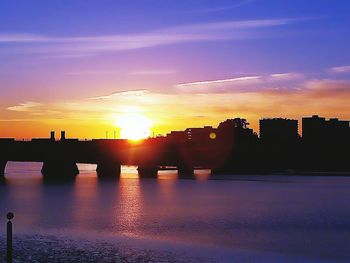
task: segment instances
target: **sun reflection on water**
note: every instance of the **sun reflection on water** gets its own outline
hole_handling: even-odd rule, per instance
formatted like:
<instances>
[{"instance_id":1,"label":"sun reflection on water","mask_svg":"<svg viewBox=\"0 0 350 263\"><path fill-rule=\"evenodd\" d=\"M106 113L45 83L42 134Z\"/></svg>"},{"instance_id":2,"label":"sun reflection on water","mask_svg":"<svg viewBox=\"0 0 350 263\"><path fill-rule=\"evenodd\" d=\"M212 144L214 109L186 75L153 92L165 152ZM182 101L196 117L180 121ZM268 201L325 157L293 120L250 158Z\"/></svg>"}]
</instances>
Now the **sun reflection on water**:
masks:
<instances>
[{"instance_id":1,"label":"sun reflection on water","mask_svg":"<svg viewBox=\"0 0 350 263\"><path fill-rule=\"evenodd\" d=\"M129 179L121 178L118 183L119 184L118 199L117 207L115 213L116 227L121 228L122 234L127 235L135 235L139 226L139 221L141 217L142 204L140 187L140 183L139 179Z\"/></svg>"}]
</instances>

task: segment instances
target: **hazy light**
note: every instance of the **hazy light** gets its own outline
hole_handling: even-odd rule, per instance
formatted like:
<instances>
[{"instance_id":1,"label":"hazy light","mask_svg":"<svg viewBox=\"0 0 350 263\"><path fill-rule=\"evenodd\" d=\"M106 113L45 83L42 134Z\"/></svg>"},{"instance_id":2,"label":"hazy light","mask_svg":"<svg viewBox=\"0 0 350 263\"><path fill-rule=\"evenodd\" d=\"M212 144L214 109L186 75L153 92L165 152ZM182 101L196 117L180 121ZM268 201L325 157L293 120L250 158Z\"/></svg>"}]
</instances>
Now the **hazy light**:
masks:
<instances>
[{"instance_id":1,"label":"hazy light","mask_svg":"<svg viewBox=\"0 0 350 263\"><path fill-rule=\"evenodd\" d=\"M217 136L216 133L213 132L209 134L210 139L216 139Z\"/></svg>"},{"instance_id":2,"label":"hazy light","mask_svg":"<svg viewBox=\"0 0 350 263\"><path fill-rule=\"evenodd\" d=\"M134 140L140 140L149 137L151 133L150 129L152 126L152 122L148 117L144 116L139 113L125 113L124 115L117 117L117 119L115 123L115 125L121 128L121 132L120 134L121 138L125 139Z\"/></svg>"}]
</instances>

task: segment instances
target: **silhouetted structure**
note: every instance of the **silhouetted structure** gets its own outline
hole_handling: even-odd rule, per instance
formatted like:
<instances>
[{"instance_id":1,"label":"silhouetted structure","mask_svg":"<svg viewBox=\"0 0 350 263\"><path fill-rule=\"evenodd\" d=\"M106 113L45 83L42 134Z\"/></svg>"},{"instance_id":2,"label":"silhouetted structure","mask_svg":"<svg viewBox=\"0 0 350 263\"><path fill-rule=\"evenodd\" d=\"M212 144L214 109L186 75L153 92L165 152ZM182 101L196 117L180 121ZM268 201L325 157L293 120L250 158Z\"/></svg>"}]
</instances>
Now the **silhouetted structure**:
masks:
<instances>
[{"instance_id":1,"label":"silhouetted structure","mask_svg":"<svg viewBox=\"0 0 350 263\"><path fill-rule=\"evenodd\" d=\"M52 131L50 133L50 140L55 141L55 133L56 132Z\"/></svg>"},{"instance_id":2,"label":"silhouetted structure","mask_svg":"<svg viewBox=\"0 0 350 263\"><path fill-rule=\"evenodd\" d=\"M176 168L180 177L192 176L195 168L210 168L213 174L252 173L315 173L345 172L350 173L350 164L348 156L350 145L350 132L349 121L342 121L335 118L327 120L316 115L311 117L303 118L302 139L298 134L298 121L278 118L270 119L261 119L260 124L260 138L248 127L249 123L244 119L239 118L231 119L221 122L217 128L206 126L202 128L189 128L183 131L173 131L165 137L150 138L138 143L133 143L126 140L104 140L81 141L77 139L67 139L64 131L62 131L60 140L56 141L54 131L47 139L37 138L30 141L17 141L11 138L0 139L0 178L4 178L5 167L8 161L22 161L43 162L42 171L44 178L55 179L73 179L79 172L77 163L88 163L97 164L97 172L100 178L115 178L120 175L121 165L137 165L140 176L145 177L156 177L159 169Z\"/></svg>"},{"instance_id":3,"label":"silhouetted structure","mask_svg":"<svg viewBox=\"0 0 350 263\"><path fill-rule=\"evenodd\" d=\"M259 121L260 136L261 158L260 156L262 170L266 172L276 172L291 171L297 168L299 140L298 129L298 121L289 119L277 118L273 118L271 119L263 119Z\"/></svg>"},{"instance_id":4,"label":"silhouetted structure","mask_svg":"<svg viewBox=\"0 0 350 263\"><path fill-rule=\"evenodd\" d=\"M181 177L186 177L194 175L194 169L200 167L210 167L209 164L213 161L210 158L210 154L208 154L208 150L215 150L215 141L216 137L217 129L210 126L206 126L202 128L188 128L184 131L173 131L166 136L166 141L169 149L170 149L172 157L176 161L175 165L178 169L178 175Z\"/></svg>"},{"instance_id":5,"label":"silhouetted structure","mask_svg":"<svg viewBox=\"0 0 350 263\"><path fill-rule=\"evenodd\" d=\"M216 162L212 170L212 173L216 173L225 174L234 172L239 173L249 173L257 171L258 145L258 138L252 129L248 128L249 123L244 119L237 118L233 119L229 119L219 124L217 131L217 148L218 158L216 158Z\"/></svg>"},{"instance_id":6,"label":"silhouetted structure","mask_svg":"<svg viewBox=\"0 0 350 263\"><path fill-rule=\"evenodd\" d=\"M187 128L185 131L187 134L188 141L189 140L200 142L211 141L209 140L215 139L215 133L216 135L217 130L210 126L206 126L202 128Z\"/></svg>"},{"instance_id":7,"label":"silhouetted structure","mask_svg":"<svg viewBox=\"0 0 350 263\"><path fill-rule=\"evenodd\" d=\"M315 115L311 117L305 117L302 119L303 125L303 129L302 133L303 137L303 157L302 168L309 170L320 171L344 171L349 169L349 164L348 153L350 144L350 140L349 133L350 135L349 121L343 121L333 118L326 120L326 118Z\"/></svg>"},{"instance_id":8,"label":"silhouetted structure","mask_svg":"<svg viewBox=\"0 0 350 263\"><path fill-rule=\"evenodd\" d=\"M273 144L281 144L279 143L285 144L290 142L294 142L299 138L298 131L298 121L289 119L277 118L271 119L263 119L259 121L260 139L266 142Z\"/></svg>"},{"instance_id":9,"label":"silhouetted structure","mask_svg":"<svg viewBox=\"0 0 350 263\"><path fill-rule=\"evenodd\" d=\"M7 227L7 244L6 248L7 252L6 257L6 262L9 263L13 262L13 229L11 220L14 218L14 214L12 212L8 212L10 213L7 213L7 220L8 218Z\"/></svg>"},{"instance_id":10,"label":"silhouetted structure","mask_svg":"<svg viewBox=\"0 0 350 263\"><path fill-rule=\"evenodd\" d=\"M171 131L171 133L167 134L167 137L169 141L177 142L181 141L183 142L188 140L188 136L186 131Z\"/></svg>"},{"instance_id":11,"label":"silhouetted structure","mask_svg":"<svg viewBox=\"0 0 350 263\"><path fill-rule=\"evenodd\" d=\"M66 139L65 131L61 131L61 136L60 140L63 141Z\"/></svg>"},{"instance_id":12,"label":"silhouetted structure","mask_svg":"<svg viewBox=\"0 0 350 263\"><path fill-rule=\"evenodd\" d=\"M314 115L311 117L305 117L301 120L303 121L302 125L303 129L302 134L304 141L313 142L317 143L325 140L330 141L343 141L348 137L349 129L349 121L343 121L336 118L331 118L327 120L323 117L319 117L318 115Z\"/></svg>"},{"instance_id":13,"label":"silhouetted structure","mask_svg":"<svg viewBox=\"0 0 350 263\"><path fill-rule=\"evenodd\" d=\"M215 139L217 131L217 129L216 129L211 126L205 126L202 128L188 128L184 131L172 131L171 133L167 134L167 139L172 140L170 141L178 142L182 141L183 142L191 140L191 141L196 142L202 142L209 141L213 139Z\"/></svg>"}]
</instances>

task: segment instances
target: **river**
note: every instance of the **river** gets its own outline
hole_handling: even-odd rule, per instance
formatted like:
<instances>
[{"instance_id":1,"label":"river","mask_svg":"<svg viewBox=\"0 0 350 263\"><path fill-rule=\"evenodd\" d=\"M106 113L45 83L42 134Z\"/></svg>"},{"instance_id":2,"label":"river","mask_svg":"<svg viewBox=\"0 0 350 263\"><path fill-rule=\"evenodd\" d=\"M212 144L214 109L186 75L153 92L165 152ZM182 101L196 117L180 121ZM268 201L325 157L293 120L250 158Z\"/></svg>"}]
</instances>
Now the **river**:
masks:
<instances>
[{"instance_id":1,"label":"river","mask_svg":"<svg viewBox=\"0 0 350 263\"><path fill-rule=\"evenodd\" d=\"M218 177L210 176L208 171L197 171L195 179L177 180L176 172L168 171L159 173L158 179L139 179L135 167L123 167L121 179L112 181L101 181L97 179L94 165L78 165L81 173L74 182L64 183L43 183L40 173L41 163L9 163L6 170L6 183L0 185L0 233L3 239L5 234L5 213L12 210L16 215L13 221L15 239L14 250L26 258L35 249L29 246L44 246L52 241L57 250L74 247L83 241L88 243L86 250L103 252L103 244L111 244L126 249L130 259L137 254L135 261L181 261L258 262L350 262L350 177L334 176L291 176L275 175L267 176L259 175ZM109 257L105 262L113 262L113 257ZM25 252L25 246L29 247Z\"/></svg>"}]
</instances>

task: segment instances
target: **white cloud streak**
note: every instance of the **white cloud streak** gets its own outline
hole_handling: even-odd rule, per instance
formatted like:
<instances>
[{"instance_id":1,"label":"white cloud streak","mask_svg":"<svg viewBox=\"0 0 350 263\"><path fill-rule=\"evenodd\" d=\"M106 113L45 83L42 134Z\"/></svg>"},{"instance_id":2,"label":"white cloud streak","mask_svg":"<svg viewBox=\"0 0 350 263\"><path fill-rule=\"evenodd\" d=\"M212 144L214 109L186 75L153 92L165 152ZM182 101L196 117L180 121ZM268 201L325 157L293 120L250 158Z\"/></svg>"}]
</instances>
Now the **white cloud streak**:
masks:
<instances>
[{"instance_id":1,"label":"white cloud streak","mask_svg":"<svg viewBox=\"0 0 350 263\"><path fill-rule=\"evenodd\" d=\"M41 103L28 101L28 102L18 104L18 105L11 106L7 108L7 109L11 111L22 112L29 112L38 107L42 105Z\"/></svg>"},{"instance_id":2,"label":"white cloud streak","mask_svg":"<svg viewBox=\"0 0 350 263\"><path fill-rule=\"evenodd\" d=\"M105 52L139 49L179 43L184 43L200 41L211 41L235 39L259 38L264 37L261 29L286 25L303 21L306 18L281 18L279 19L271 19L249 20L230 21L207 23L184 25L155 30L143 33L133 34L123 34L100 36L70 37L58 37L30 34L0 34L0 50L1 54L45 54L52 57L57 56L69 57L94 55ZM13 45L2 45L1 44L9 44Z\"/></svg>"},{"instance_id":3,"label":"white cloud streak","mask_svg":"<svg viewBox=\"0 0 350 263\"><path fill-rule=\"evenodd\" d=\"M176 85L176 87L182 89L182 88L186 88L192 86L202 86L219 84L223 84L236 82L240 82L255 81L260 79L262 77L260 76L247 76L243 77L231 78L227 79L213 80L202 81L185 83L180 84Z\"/></svg>"},{"instance_id":4,"label":"white cloud streak","mask_svg":"<svg viewBox=\"0 0 350 263\"><path fill-rule=\"evenodd\" d=\"M284 89L291 85L289 84L304 78L303 74L297 73L273 73L275 74L264 75L244 76L232 78L223 79L215 80L209 80L193 82L183 83L175 85L175 86L179 91L193 93L220 93L251 92L257 90Z\"/></svg>"},{"instance_id":5,"label":"white cloud streak","mask_svg":"<svg viewBox=\"0 0 350 263\"><path fill-rule=\"evenodd\" d=\"M143 89L139 89L141 90L135 90L123 91L115 92L111 94L107 95L92 97L88 99L94 100L98 100L109 99L113 97L122 96L139 96L147 93L150 91Z\"/></svg>"},{"instance_id":6,"label":"white cloud streak","mask_svg":"<svg viewBox=\"0 0 350 263\"><path fill-rule=\"evenodd\" d=\"M233 9L249 4L253 2L253 0L245 0L237 2L234 4L226 6L218 7L203 9L192 11L189 12L191 13L211 13L216 12L225 11Z\"/></svg>"},{"instance_id":7,"label":"white cloud streak","mask_svg":"<svg viewBox=\"0 0 350 263\"><path fill-rule=\"evenodd\" d=\"M300 79L304 77L304 75L300 73L274 73L276 74L271 74L269 77L272 79L285 80Z\"/></svg>"},{"instance_id":8,"label":"white cloud streak","mask_svg":"<svg viewBox=\"0 0 350 263\"><path fill-rule=\"evenodd\" d=\"M177 71L173 70L143 70L141 71L136 71L128 73L131 75L148 76L163 75L170 75L175 73Z\"/></svg>"},{"instance_id":9,"label":"white cloud streak","mask_svg":"<svg viewBox=\"0 0 350 263\"><path fill-rule=\"evenodd\" d=\"M333 67L328 69L329 72L338 74L345 73L350 73L350 66L340 66L336 67Z\"/></svg>"}]
</instances>

